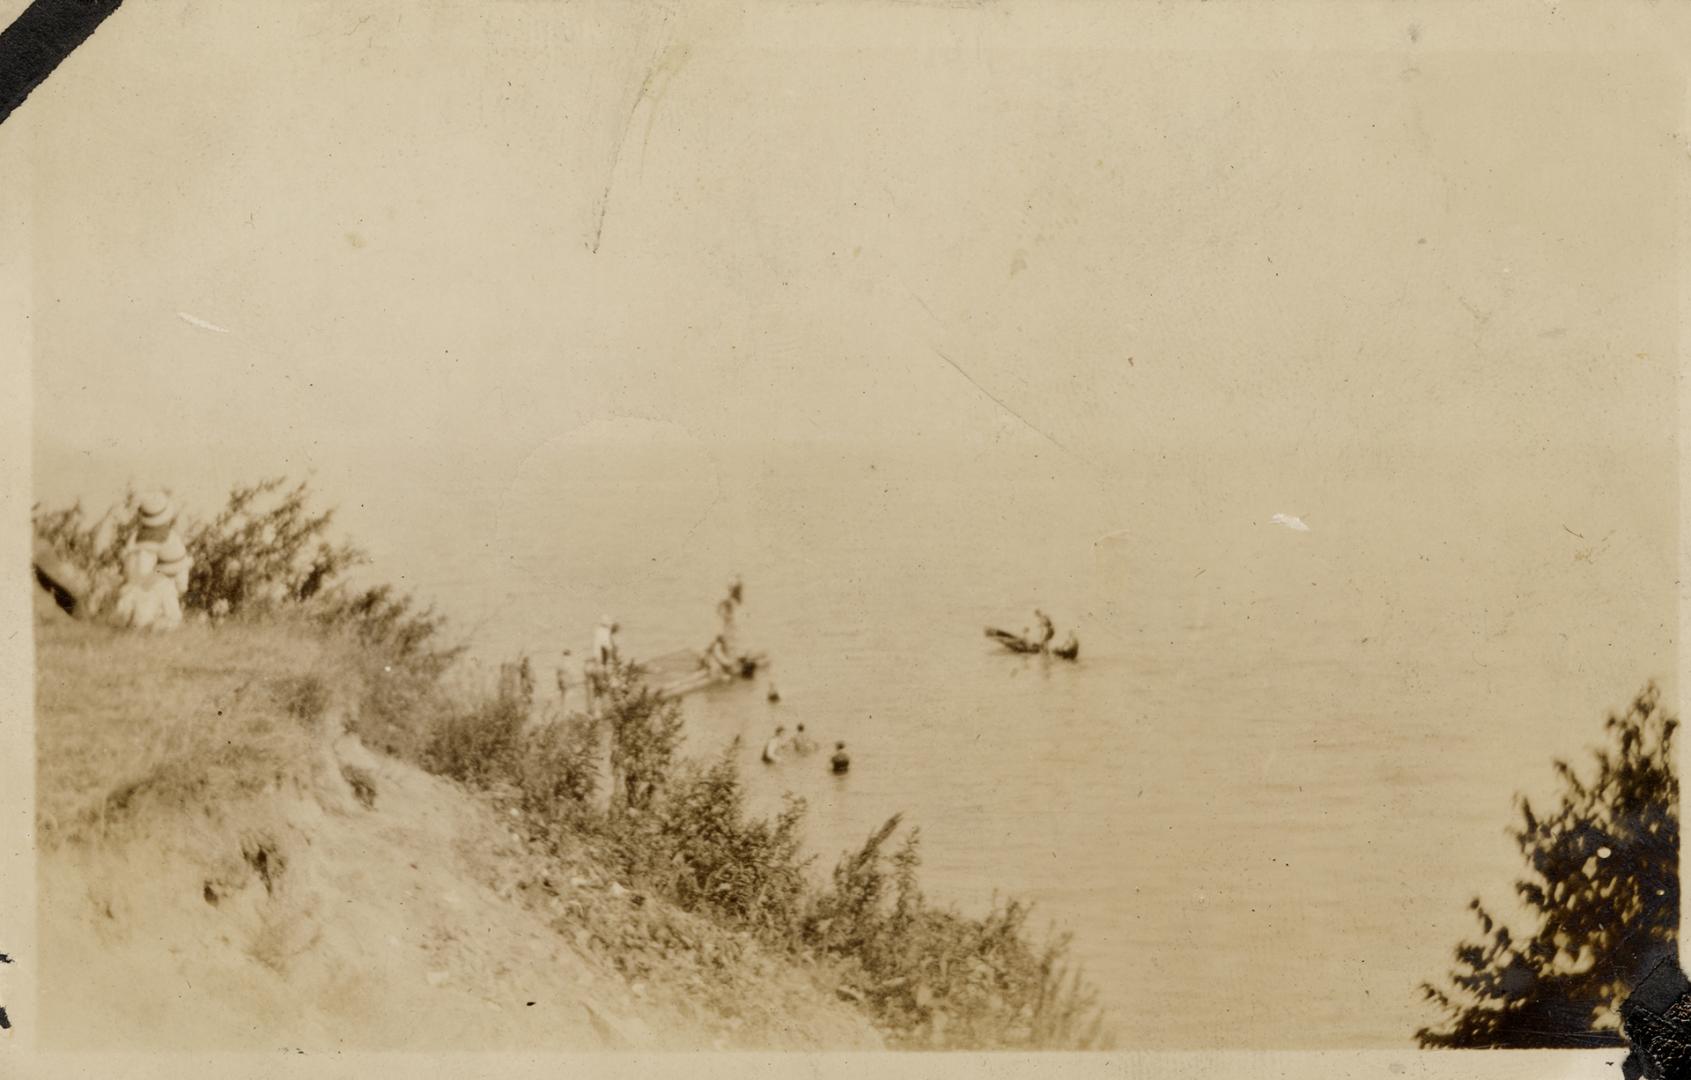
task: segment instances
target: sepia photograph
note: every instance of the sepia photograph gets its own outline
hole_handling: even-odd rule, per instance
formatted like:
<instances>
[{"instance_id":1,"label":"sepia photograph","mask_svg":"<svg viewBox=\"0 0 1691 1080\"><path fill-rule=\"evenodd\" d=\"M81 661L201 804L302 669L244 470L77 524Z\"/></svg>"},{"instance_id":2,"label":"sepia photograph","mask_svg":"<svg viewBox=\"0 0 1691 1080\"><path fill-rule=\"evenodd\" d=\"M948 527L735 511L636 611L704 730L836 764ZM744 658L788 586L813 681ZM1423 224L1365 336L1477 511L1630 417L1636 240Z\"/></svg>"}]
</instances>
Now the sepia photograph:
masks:
<instances>
[{"instance_id":1,"label":"sepia photograph","mask_svg":"<svg viewBox=\"0 0 1691 1080\"><path fill-rule=\"evenodd\" d=\"M978 3L161 1L116 9L0 126L24 221L17 488L9 503L31 558L19 684L32 766L30 1003L9 1011L39 1051L126 1053L1082 1052L1096 1057L1171 1052L1585 1050L1598 1074L1672 1076L1638 1033L1671 1020L1640 987L1679 986L1680 418L1687 68L1644 5L1617 5L1620 26L1534 3L1469 26L1448 8Z\"/></svg>"}]
</instances>

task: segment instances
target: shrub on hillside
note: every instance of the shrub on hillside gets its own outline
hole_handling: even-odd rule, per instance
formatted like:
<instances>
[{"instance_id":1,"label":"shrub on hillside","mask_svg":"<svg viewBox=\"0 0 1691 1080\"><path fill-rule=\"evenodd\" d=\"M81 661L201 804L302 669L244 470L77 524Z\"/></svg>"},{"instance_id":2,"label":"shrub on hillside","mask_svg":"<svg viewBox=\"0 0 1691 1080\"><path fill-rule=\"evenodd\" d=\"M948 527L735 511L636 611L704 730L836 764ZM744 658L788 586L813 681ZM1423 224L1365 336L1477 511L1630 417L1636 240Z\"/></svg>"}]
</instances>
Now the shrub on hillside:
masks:
<instances>
[{"instance_id":1,"label":"shrub on hillside","mask_svg":"<svg viewBox=\"0 0 1691 1080\"><path fill-rule=\"evenodd\" d=\"M186 609L240 616L291 602L300 604L317 596L353 567L369 561L365 552L349 542L333 543L326 537L335 511L311 512L306 481L289 487L282 476L232 488L225 506L211 520L190 525L183 535L194 560L183 602Z\"/></svg>"},{"instance_id":2,"label":"shrub on hillside","mask_svg":"<svg viewBox=\"0 0 1691 1080\"><path fill-rule=\"evenodd\" d=\"M615 813L639 811L649 806L670 772L681 740L683 724L679 702L647 687L640 667L614 660L601 679L599 712L607 726L610 740L611 810Z\"/></svg>"},{"instance_id":3,"label":"shrub on hillside","mask_svg":"<svg viewBox=\"0 0 1691 1080\"><path fill-rule=\"evenodd\" d=\"M312 607L317 619L326 626L348 628L365 648L374 651L387 666L403 669L408 674L427 679L439 678L466 650L463 644L444 645L439 642L447 620L431 606L419 610L413 597L384 584L351 591L338 584L325 591Z\"/></svg>"},{"instance_id":4,"label":"shrub on hillside","mask_svg":"<svg viewBox=\"0 0 1691 1080\"><path fill-rule=\"evenodd\" d=\"M446 712L435 724L421 755L423 764L432 771L477 786L487 787L517 780L523 768L524 734L533 708L533 681L505 679L496 693L466 709Z\"/></svg>"},{"instance_id":5,"label":"shrub on hillside","mask_svg":"<svg viewBox=\"0 0 1691 1080\"><path fill-rule=\"evenodd\" d=\"M44 546L80 572L86 578L88 595L81 598L91 613L98 614L108 607L121 585L121 554L132 532L124 523L135 520L138 495L131 489L121 507L113 507L96 519L89 518L79 500L66 507L50 510L37 503L32 508L32 529L36 543Z\"/></svg>"},{"instance_id":6,"label":"shrub on hillside","mask_svg":"<svg viewBox=\"0 0 1691 1080\"><path fill-rule=\"evenodd\" d=\"M734 761L738 740L711 764L681 763L648 813L640 816L621 836L628 870L685 910L711 915L739 929L751 930L771 940L784 941L795 928L804 906L807 858L801 856L804 803L793 797L773 820L746 816L744 790Z\"/></svg>"},{"instance_id":7,"label":"shrub on hillside","mask_svg":"<svg viewBox=\"0 0 1691 1080\"><path fill-rule=\"evenodd\" d=\"M526 734L515 780L521 795L522 807L531 819L548 826L579 821L591 808L600 784L600 727L592 718L580 714L544 722Z\"/></svg>"},{"instance_id":8,"label":"shrub on hillside","mask_svg":"<svg viewBox=\"0 0 1691 1080\"><path fill-rule=\"evenodd\" d=\"M897 1042L910 1047L996 1049L1089 1049L1103 1044L1102 1016L1093 989L1066 962L1070 939L1061 936L1040 947L1033 946L1026 925L1031 908L1015 899L995 907L979 919L929 905L918 888L919 834L912 830L893 854L884 849L901 822L896 814L836 866L830 888L817 895L802 927L805 943L847 964L856 977L853 991Z\"/></svg>"},{"instance_id":9,"label":"shrub on hillside","mask_svg":"<svg viewBox=\"0 0 1691 1080\"><path fill-rule=\"evenodd\" d=\"M419 761L436 722L456 710L440 679L464 651L464 645L443 645L439 640L446 622L432 607L417 611L413 598L384 584L352 592L336 584L309 605L318 623L330 632L345 633L350 639L346 655L359 673L362 694L349 726L367 745L410 760Z\"/></svg>"},{"instance_id":10,"label":"shrub on hillside","mask_svg":"<svg viewBox=\"0 0 1691 1080\"><path fill-rule=\"evenodd\" d=\"M437 726L424 759L429 768L479 786L517 792L532 835L559 846L590 846L629 884L661 896L683 910L755 935L766 944L793 954L825 958L846 975L847 989L898 1044L912 1048L1085 1049L1102 1045L1102 1018L1093 989L1067 962L1069 942L1064 936L1036 946L1027 928L1028 906L1013 899L976 918L929 905L918 888L919 838L913 830L895 852L884 850L901 822L896 815L836 867L828 889L811 886L802 849L803 802L793 799L772 819L748 816L734 747L705 765L677 757L681 721L676 703L644 687L637 668L618 665L601 691L598 716L546 721L524 734L530 680L508 676L482 706L453 714ZM610 741L613 786L608 813L591 807L603 737Z\"/></svg>"}]
</instances>

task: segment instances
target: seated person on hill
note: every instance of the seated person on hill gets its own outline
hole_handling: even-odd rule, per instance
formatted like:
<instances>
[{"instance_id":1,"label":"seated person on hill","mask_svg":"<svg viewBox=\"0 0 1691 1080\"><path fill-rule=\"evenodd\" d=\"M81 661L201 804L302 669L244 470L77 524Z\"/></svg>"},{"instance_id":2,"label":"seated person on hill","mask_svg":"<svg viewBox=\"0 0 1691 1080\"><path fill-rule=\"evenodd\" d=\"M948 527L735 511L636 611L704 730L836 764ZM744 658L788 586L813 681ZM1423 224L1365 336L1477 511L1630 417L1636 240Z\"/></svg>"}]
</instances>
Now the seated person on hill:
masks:
<instances>
[{"instance_id":1,"label":"seated person on hill","mask_svg":"<svg viewBox=\"0 0 1691 1080\"><path fill-rule=\"evenodd\" d=\"M192 561L179 538L172 534L161 543L137 543L125 552L124 567L125 580L118 596L114 616L118 625L132 628L168 630L180 626L183 618L179 599L186 586Z\"/></svg>"}]
</instances>

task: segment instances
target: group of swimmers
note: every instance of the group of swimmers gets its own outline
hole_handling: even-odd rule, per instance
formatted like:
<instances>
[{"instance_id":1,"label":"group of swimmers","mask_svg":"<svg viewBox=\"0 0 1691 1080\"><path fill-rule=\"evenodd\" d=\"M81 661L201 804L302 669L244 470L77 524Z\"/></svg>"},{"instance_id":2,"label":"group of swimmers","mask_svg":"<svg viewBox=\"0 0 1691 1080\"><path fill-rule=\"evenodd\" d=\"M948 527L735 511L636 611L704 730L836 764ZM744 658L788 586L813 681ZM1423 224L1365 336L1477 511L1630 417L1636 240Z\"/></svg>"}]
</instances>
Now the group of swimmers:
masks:
<instances>
[{"instance_id":1,"label":"group of swimmers","mask_svg":"<svg viewBox=\"0 0 1691 1080\"><path fill-rule=\"evenodd\" d=\"M796 732L790 738L785 735L785 726L778 725L770 739L765 744L762 753L762 761L766 764L776 764L788 753L798 757L807 756L817 751L817 745L806 733L804 723L797 724ZM831 771L837 774L849 772L850 760L844 741L835 743L835 751L830 760Z\"/></svg>"}]
</instances>

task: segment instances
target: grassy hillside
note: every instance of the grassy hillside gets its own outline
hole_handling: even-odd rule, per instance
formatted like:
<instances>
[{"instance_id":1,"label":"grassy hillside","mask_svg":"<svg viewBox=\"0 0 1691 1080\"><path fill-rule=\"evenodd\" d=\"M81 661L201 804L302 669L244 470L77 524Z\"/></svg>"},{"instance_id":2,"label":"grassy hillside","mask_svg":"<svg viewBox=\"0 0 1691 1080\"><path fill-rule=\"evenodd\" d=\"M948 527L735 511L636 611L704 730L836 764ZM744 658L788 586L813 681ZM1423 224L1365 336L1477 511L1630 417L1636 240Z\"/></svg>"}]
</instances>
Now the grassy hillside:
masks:
<instances>
[{"instance_id":1,"label":"grassy hillside","mask_svg":"<svg viewBox=\"0 0 1691 1080\"><path fill-rule=\"evenodd\" d=\"M173 635L132 634L51 616L37 621L43 1042L112 1048L302 1046L379 1049L557 1048L866 1048L881 1042L863 1015L829 992L822 968L803 969L755 942L622 883L588 855L567 859L536 850L510 819L453 783L367 750L344 730L361 693L348 644L302 624L192 625Z\"/></svg>"}]
</instances>

